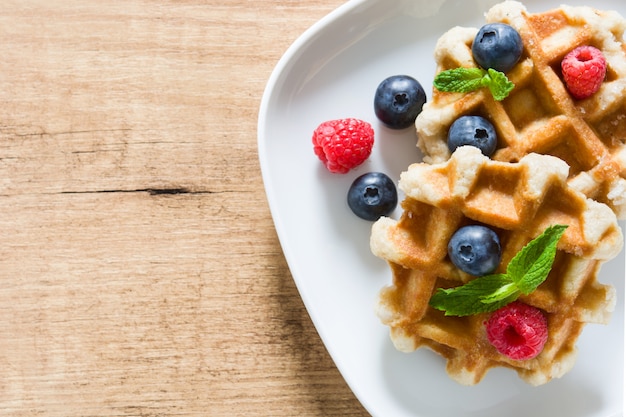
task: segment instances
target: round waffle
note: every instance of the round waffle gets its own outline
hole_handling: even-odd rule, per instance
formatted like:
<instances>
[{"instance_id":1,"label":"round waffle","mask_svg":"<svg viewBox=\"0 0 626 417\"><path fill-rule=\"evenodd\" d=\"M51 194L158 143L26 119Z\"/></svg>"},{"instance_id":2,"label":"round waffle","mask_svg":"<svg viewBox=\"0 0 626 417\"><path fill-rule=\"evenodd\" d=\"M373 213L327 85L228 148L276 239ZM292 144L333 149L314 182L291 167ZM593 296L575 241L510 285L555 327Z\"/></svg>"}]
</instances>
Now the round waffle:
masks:
<instances>
[{"instance_id":1,"label":"round waffle","mask_svg":"<svg viewBox=\"0 0 626 417\"><path fill-rule=\"evenodd\" d=\"M434 90L432 99L424 107L416 122L418 145L424 154L424 161L434 163L445 161L451 156L447 146L447 132L453 121L463 115L480 115L490 120L498 133L498 148L492 158L499 161L516 162L529 153L549 154L564 160L570 167L568 180L571 186L589 197L606 204L622 219L626 218L626 48L623 39L626 22L617 12L600 11L587 7L563 7L542 13L530 14L520 2L506 1L493 7L486 15L487 22L502 22L513 26L521 35L524 45L524 50L520 61L507 75L516 86L508 97L501 101L494 100L487 88L468 93L446 93ZM568 52L581 45L592 45L601 50L607 61L607 76L599 92L584 100L574 100L565 88L560 70L560 62ZM435 49L437 72L460 67L477 67L472 55L471 46L478 29L454 27L440 38Z\"/></svg>"},{"instance_id":2,"label":"round waffle","mask_svg":"<svg viewBox=\"0 0 626 417\"><path fill-rule=\"evenodd\" d=\"M411 165L401 176L399 186L406 196L402 204L403 213L400 219L381 218L373 225L370 243L372 252L390 263L394 282L380 292L376 313L391 330L391 339L400 351L412 351L422 346L429 347L447 359L447 372L458 382L469 385L478 383L490 368L500 366L512 368L528 383L538 385L563 375L573 366L576 352L575 343L584 325L591 322L604 323L608 321L615 304L615 289L597 282L597 273L602 263L618 254L623 244L623 238L615 214L608 206L590 199L567 184L568 165L559 158L531 153L514 163L495 161L483 156L477 148L464 146L457 149L447 161L435 164L421 163ZM454 232L462 226L477 223L487 225L498 233L502 247L502 262L498 272L503 272L511 258L524 246L551 225L564 224L569 226L558 244L555 262L547 279L537 290L521 300L542 310L546 315L549 325L549 336L543 351L534 360L516 361L500 354L487 340L484 325L487 313L464 317L451 317L429 306L429 301L436 288L456 287L475 278L458 270L447 257L447 243Z\"/></svg>"}]
</instances>

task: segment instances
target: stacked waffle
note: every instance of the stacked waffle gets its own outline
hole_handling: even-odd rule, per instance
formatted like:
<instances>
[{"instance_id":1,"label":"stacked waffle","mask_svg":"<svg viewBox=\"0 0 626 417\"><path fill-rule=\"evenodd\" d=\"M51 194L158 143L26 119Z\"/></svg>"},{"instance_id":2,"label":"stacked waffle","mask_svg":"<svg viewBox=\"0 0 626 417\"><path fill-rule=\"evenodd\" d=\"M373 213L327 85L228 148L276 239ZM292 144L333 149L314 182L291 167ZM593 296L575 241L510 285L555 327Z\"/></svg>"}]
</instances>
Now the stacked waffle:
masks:
<instances>
[{"instance_id":1,"label":"stacked waffle","mask_svg":"<svg viewBox=\"0 0 626 417\"><path fill-rule=\"evenodd\" d=\"M542 384L569 371L575 362L575 342L586 323L607 323L615 304L615 289L596 281L601 264L619 254L624 240L616 218L626 216L626 94L626 49L621 41L626 23L617 14L570 7L530 15L519 2L507 1L492 8L487 15L488 22L504 22L514 27L521 35L525 49L521 60L508 75L516 87L507 99L495 102L487 89L466 93L435 92L416 122L420 148L425 152L425 162L412 165L401 176L399 187L405 194L401 219L382 218L373 225L371 240L372 253L389 262L394 282L379 293L377 316L390 327L393 342L400 351L411 351L425 345L447 359L447 370L452 378L465 385L477 384L492 366L513 368L523 380L533 385ZM545 282L537 290L519 300L543 311L548 323L548 341L539 355L529 360L514 360L498 352L488 341L484 324L489 312L454 318L428 305L436 289L456 287L477 278L456 269L447 255L447 242L461 226L479 223L496 231L502 244L501 270L527 244L550 225L563 224L569 226L558 244L554 264ZM591 44L602 50L608 62L608 77L599 92L587 100L572 100L559 76L558 63L568 51L582 44ZM499 145L491 159L472 146L459 147L451 154L446 144L447 130L456 118L468 114L486 117L497 127ZM453 28L440 39L435 54L439 70L475 66L470 46L478 29Z\"/></svg>"},{"instance_id":2,"label":"stacked waffle","mask_svg":"<svg viewBox=\"0 0 626 417\"><path fill-rule=\"evenodd\" d=\"M569 184L598 201L602 201L614 209L619 218L626 218L626 45L622 42L626 21L615 12L598 11L587 7L563 7L545 13L529 14L521 3L508 0L492 8L487 14L487 21L507 23L520 32L524 45L524 53L519 63L507 75L516 87L505 101L495 101L488 90L453 94L434 91L432 100L426 104L416 121L418 145L424 153L426 162L439 162L447 160L451 156L445 141L450 123L460 116L468 114L484 116L495 125L500 142L493 159L503 161L514 161L531 152L554 155L566 161L570 167ZM607 76L599 92L584 100L573 100L562 81L560 62L568 52L581 45L591 45L601 49L607 61ZM478 29L455 27L442 36L436 45L435 58L439 72L458 67L475 67L471 47Z\"/></svg>"}]
</instances>

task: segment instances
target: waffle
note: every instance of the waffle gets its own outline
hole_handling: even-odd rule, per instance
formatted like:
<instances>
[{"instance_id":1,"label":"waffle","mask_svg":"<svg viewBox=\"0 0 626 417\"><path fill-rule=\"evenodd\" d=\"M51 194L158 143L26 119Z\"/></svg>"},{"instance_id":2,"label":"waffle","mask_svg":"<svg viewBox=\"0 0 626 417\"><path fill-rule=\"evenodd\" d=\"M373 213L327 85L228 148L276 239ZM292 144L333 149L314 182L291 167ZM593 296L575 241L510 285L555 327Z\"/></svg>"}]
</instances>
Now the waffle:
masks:
<instances>
[{"instance_id":1,"label":"waffle","mask_svg":"<svg viewBox=\"0 0 626 417\"><path fill-rule=\"evenodd\" d=\"M447 359L447 373L463 385L477 384L490 368L500 366L514 369L529 384L540 385L569 371L575 362L577 337L586 323L607 323L614 308L616 295L613 287L597 282L597 274L602 263L618 254L623 244L623 238L614 213L608 206L590 199L567 184L568 165L559 158L531 153L512 163L490 160L474 147L464 146L457 149L447 161L435 164L421 163L413 164L401 176L399 187L406 195L402 203L403 213L398 221L384 217L373 224L370 244L372 252L390 264L394 282L380 291L377 306L377 314L383 323L390 327L391 339L398 350L409 352L421 347L428 347ZM552 224L565 224L569 226L559 242L555 262L547 279L537 290L519 299L544 311L549 322L549 338L542 352L532 360L515 361L497 352L488 342L483 324L489 314L460 317L447 316L427 305L435 289L459 286L474 278L457 269L447 258L447 242L459 227L475 223L487 225L498 233L502 247L502 262L497 272L503 272L510 259L525 245Z\"/></svg>"},{"instance_id":2,"label":"waffle","mask_svg":"<svg viewBox=\"0 0 626 417\"><path fill-rule=\"evenodd\" d=\"M487 89L464 94L433 91L433 96L416 120L418 146L425 155L424 161L434 163L445 161L451 156L446 143L448 128L457 117L471 114L486 117L494 124L498 137L498 148L492 158L499 161L518 161L525 155L532 152L557 156L570 165L569 184L587 196L610 206L620 219L626 218L626 48L623 39L626 22L617 12L600 11L587 7L563 7L542 13L530 14L520 2L506 1L493 7L486 15L487 22L504 22L514 27L522 37L524 48L520 61L507 75L516 86L509 96L501 102L495 101ZM607 76L599 92L586 100L573 100L562 81L560 62L569 51L580 45L592 45L601 50L607 60ZM472 57L471 46L478 29L474 28L455 27L443 35L436 44L435 57L438 72L459 67L477 67Z\"/></svg>"}]
</instances>

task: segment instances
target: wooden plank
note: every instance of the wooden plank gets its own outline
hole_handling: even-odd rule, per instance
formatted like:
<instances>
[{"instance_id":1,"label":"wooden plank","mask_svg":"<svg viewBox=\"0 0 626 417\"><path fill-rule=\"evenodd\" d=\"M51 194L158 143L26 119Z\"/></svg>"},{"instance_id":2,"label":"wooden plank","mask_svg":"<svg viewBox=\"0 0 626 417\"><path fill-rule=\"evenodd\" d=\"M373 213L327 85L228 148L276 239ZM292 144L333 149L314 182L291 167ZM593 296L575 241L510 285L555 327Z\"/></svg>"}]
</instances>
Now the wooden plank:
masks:
<instances>
[{"instance_id":1,"label":"wooden plank","mask_svg":"<svg viewBox=\"0 0 626 417\"><path fill-rule=\"evenodd\" d=\"M289 274L266 203L256 150L256 119L264 85L281 54L301 32L341 3L333 0L264 2L236 1L127 1L123 2L26 0L4 2L0 16L0 51L3 61L0 76L0 279L0 415L21 416L367 416L341 378L312 325Z\"/></svg>"}]
</instances>

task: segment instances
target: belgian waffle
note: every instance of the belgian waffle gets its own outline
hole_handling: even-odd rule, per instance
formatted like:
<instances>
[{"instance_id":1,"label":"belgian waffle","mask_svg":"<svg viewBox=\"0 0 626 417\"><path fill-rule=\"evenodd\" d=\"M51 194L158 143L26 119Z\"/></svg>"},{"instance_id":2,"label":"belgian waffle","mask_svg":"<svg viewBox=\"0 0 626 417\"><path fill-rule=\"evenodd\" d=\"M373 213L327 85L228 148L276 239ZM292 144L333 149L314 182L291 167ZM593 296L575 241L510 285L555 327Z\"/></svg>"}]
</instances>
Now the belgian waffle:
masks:
<instances>
[{"instance_id":1,"label":"belgian waffle","mask_svg":"<svg viewBox=\"0 0 626 417\"><path fill-rule=\"evenodd\" d=\"M391 330L391 337L397 349L408 352L423 346L431 348L447 359L447 371L452 378L465 385L477 384L490 368L498 366L514 368L522 379L533 385L542 384L567 372L574 364L576 353L575 343L585 323L607 323L615 303L615 289L597 282L597 274L602 263L618 254L623 244L623 238L614 213L608 206L590 199L567 185L568 165L559 158L531 153L514 163L494 161L482 155L476 147L464 146L457 149L447 161L435 164L419 163L411 165L401 176L398 187L407 195L402 203L403 213L398 221L384 217L373 224L370 244L373 254L390 262L394 283L381 291L377 305L377 315ZM549 337L543 351L533 360L515 361L497 352L488 342L483 324L488 315L482 314L465 317L451 317L429 306L429 300L435 289L459 286L474 278L457 269L448 259L446 246L452 234L461 226L476 223L487 225L499 234L502 247L502 263L498 272L503 272L510 259L525 245L552 224L565 224L569 226L559 243L554 265L546 281L535 291L521 300L544 311L549 322Z\"/></svg>"},{"instance_id":2,"label":"belgian waffle","mask_svg":"<svg viewBox=\"0 0 626 417\"><path fill-rule=\"evenodd\" d=\"M522 36L524 51L519 62L507 75L516 86L509 96L501 102L495 101L486 88L470 93L445 93L434 90L432 99L424 107L416 122L418 145L425 155L424 161L434 163L445 161L451 156L446 143L447 131L457 117L468 114L486 116L494 125L498 135L498 148L492 158L501 161L518 161L525 155L532 152L551 155L561 158L570 166L569 184L589 197L609 205L621 220L626 218L626 48L623 39L626 22L617 12L600 11L587 7L563 7L542 13L530 14L520 2L506 1L493 7L486 15L487 22L502 22L513 26ZM573 100L562 81L560 62L569 51L580 45L592 45L601 50L607 60L607 76L599 92L586 100ZM435 57L438 72L459 67L477 67L472 55L471 46L478 29L474 28L455 27L443 35L436 44Z\"/></svg>"}]
</instances>

